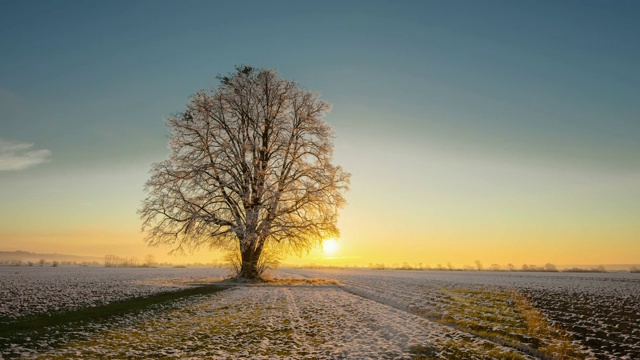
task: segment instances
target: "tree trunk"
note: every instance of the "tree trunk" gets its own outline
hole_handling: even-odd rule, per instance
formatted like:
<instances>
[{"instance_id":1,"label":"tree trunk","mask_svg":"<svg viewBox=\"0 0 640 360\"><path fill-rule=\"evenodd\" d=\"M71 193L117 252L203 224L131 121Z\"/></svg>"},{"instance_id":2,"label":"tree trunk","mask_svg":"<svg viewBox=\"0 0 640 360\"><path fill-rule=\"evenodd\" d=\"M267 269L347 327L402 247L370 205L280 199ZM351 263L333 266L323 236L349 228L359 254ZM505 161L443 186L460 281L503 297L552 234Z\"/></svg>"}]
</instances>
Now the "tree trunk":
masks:
<instances>
[{"instance_id":1,"label":"tree trunk","mask_svg":"<svg viewBox=\"0 0 640 360\"><path fill-rule=\"evenodd\" d=\"M256 251L253 247L249 246L248 249L241 252L241 268L239 273L236 277L240 278L254 280L262 278L258 266L258 262L260 253Z\"/></svg>"}]
</instances>

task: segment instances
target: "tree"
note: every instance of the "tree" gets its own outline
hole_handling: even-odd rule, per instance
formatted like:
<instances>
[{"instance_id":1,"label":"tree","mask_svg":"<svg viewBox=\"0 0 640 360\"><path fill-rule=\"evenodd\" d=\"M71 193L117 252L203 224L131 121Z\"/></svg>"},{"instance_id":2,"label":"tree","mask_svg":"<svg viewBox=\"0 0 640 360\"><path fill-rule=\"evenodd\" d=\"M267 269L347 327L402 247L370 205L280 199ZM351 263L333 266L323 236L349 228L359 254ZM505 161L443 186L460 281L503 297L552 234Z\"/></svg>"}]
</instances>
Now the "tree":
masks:
<instances>
[{"instance_id":1,"label":"tree","mask_svg":"<svg viewBox=\"0 0 640 360\"><path fill-rule=\"evenodd\" d=\"M105 267L115 267L119 266L120 259L119 257L115 255L110 254L105 256L104 263Z\"/></svg>"},{"instance_id":2,"label":"tree","mask_svg":"<svg viewBox=\"0 0 640 360\"><path fill-rule=\"evenodd\" d=\"M482 271L483 270L483 266L481 262L479 260L475 260L475 265L478 271Z\"/></svg>"},{"instance_id":3,"label":"tree","mask_svg":"<svg viewBox=\"0 0 640 360\"><path fill-rule=\"evenodd\" d=\"M331 105L319 99L319 95L302 89L297 83L281 79L275 70L243 66L227 76L218 76L219 84L215 89L200 91L191 97L184 111L168 118L167 125L171 132L169 146L171 151L167 160L154 164L145 187L148 194L139 212L143 221L143 230L148 230L147 243L153 246L168 244L174 247L172 252L192 251L204 246L238 252L240 257L238 277L252 279L260 278L259 261L265 249L274 249L281 253L293 252L299 254L327 238L340 235L336 223L339 209L346 203L343 194L348 188L350 174L332 163L334 130L322 120Z\"/></svg>"},{"instance_id":4,"label":"tree","mask_svg":"<svg viewBox=\"0 0 640 360\"><path fill-rule=\"evenodd\" d=\"M149 254L145 256L144 262L144 266L147 267L152 267L155 263L155 258L153 255Z\"/></svg>"}]
</instances>

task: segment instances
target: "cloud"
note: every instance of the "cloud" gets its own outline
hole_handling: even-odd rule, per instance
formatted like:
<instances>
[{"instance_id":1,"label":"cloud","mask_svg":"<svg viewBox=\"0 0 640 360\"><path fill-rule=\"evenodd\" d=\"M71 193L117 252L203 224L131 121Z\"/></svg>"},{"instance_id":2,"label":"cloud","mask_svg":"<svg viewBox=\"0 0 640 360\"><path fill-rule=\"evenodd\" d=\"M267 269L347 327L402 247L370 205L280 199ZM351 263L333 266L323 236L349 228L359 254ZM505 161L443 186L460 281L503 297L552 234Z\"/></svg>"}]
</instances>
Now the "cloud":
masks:
<instances>
[{"instance_id":1,"label":"cloud","mask_svg":"<svg viewBox=\"0 0 640 360\"><path fill-rule=\"evenodd\" d=\"M48 157L51 155L51 151L45 149L37 150L32 150L33 144L13 142L2 140L0 138L0 171L20 170L46 162Z\"/></svg>"}]
</instances>

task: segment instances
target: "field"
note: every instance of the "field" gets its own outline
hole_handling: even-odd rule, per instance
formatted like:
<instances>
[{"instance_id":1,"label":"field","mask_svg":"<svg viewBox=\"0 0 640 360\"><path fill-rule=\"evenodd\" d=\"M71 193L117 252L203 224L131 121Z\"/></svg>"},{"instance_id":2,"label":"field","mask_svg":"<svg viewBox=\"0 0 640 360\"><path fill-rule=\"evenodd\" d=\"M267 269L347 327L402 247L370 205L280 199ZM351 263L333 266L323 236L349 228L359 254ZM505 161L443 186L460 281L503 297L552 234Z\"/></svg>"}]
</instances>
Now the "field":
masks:
<instances>
[{"instance_id":1,"label":"field","mask_svg":"<svg viewBox=\"0 0 640 360\"><path fill-rule=\"evenodd\" d=\"M197 268L178 269L170 268L146 269L51 267L0 267L0 358L287 358L488 359L640 359L640 274L618 273L588 274L497 272L334 270L283 269L272 274L282 280L270 284L244 285L220 283L227 275L227 269Z\"/></svg>"}]
</instances>

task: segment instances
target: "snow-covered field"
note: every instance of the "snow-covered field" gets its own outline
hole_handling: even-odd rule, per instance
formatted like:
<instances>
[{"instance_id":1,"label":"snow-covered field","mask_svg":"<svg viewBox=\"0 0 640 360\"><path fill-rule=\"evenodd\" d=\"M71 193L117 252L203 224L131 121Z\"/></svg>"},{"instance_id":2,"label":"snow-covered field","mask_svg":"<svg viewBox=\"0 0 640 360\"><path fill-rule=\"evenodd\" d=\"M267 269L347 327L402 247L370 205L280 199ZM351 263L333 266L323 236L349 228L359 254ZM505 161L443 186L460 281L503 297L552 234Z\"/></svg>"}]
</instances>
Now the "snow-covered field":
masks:
<instances>
[{"instance_id":1,"label":"snow-covered field","mask_svg":"<svg viewBox=\"0 0 640 360\"><path fill-rule=\"evenodd\" d=\"M220 280L229 273L229 269L219 268L114 268L92 267L0 267L0 318L19 318L25 316L99 305L141 296L146 296L157 293L183 289L191 282L200 282Z\"/></svg>"},{"instance_id":2,"label":"snow-covered field","mask_svg":"<svg viewBox=\"0 0 640 360\"><path fill-rule=\"evenodd\" d=\"M532 335L526 324L511 324L507 330L496 329L509 321L509 309L502 308L495 295L515 293L516 299L521 295L546 317L550 326L564 328L575 344L592 356L599 358L619 359L623 358L640 359L640 274L620 273L556 273L415 271L327 270L288 270L303 276L333 278L343 282L345 290L454 326L470 327L492 336L499 336L505 332L518 336L505 336L506 340L527 344L532 342L526 338ZM551 334L535 334L543 343L556 341L561 334L555 333L550 329ZM510 306L514 299L510 294L505 307Z\"/></svg>"},{"instance_id":3,"label":"snow-covered field","mask_svg":"<svg viewBox=\"0 0 640 360\"><path fill-rule=\"evenodd\" d=\"M561 354L566 358L640 359L640 277L636 274L549 274L519 273L280 269L275 276L286 278L322 278L338 280L341 285L303 286L290 285L236 286L213 294L184 297L167 303L158 303L138 312L116 316L106 322L92 322L49 328L36 339L26 339L0 348L0 357L51 358L312 358L390 358L507 359L552 358ZM180 290L192 282L210 282L223 278L228 272L223 269L0 268L0 318L7 327L27 314L35 315L72 308L91 306L164 291Z\"/></svg>"}]
</instances>

